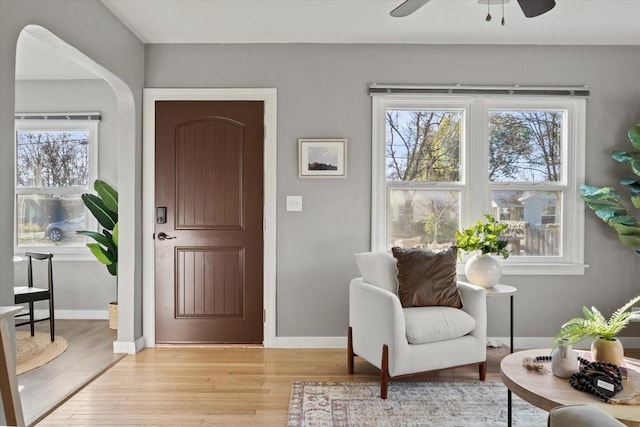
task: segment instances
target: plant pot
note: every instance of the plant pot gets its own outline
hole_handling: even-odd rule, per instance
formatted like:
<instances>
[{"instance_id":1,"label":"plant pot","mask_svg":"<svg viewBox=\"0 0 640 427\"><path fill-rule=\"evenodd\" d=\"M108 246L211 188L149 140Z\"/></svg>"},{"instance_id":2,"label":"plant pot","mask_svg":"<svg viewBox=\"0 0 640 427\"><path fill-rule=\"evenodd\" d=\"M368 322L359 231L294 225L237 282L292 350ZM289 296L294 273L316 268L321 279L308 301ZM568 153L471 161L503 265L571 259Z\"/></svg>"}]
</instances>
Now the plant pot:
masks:
<instances>
[{"instance_id":1,"label":"plant pot","mask_svg":"<svg viewBox=\"0 0 640 427\"><path fill-rule=\"evenodd\" d=\"M117 330L118 324L118 307L117 302L113 302L109 303L109 328L115 330Z\"/></svg>"},{"instance_id":2,"label":"plant pot","mask_svg":"<svg viewBox=\"0 0 640 427\"><path fill-rule=\"evenodd\" d=\"M624 359L624 350L621 342L617 339L609 340L599 337L594 339L591 345L591 351L593 359L596 361L608 362L613 363L618 366L622 366Z\"/></svg>"},{"instance_id":3,"label":"plant pot","mask_svg":"<svg viewBox=\"0 0 640 427\"><path fill-rule=\"evenodd\" d=\"M501 266L498 260L490 255L476 254L467 260L465 267L465 275L470 283L486 288L490 288L497 284L501 276Z\"/></svg>"}]
</instances>

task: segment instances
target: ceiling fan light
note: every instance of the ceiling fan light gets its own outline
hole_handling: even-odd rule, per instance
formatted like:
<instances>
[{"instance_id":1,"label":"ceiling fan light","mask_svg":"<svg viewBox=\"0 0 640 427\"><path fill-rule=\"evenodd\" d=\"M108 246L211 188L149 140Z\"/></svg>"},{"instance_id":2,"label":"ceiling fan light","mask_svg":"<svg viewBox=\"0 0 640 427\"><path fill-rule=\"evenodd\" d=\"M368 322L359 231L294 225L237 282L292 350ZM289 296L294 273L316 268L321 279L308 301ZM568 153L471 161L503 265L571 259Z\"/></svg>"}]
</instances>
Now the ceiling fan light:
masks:
<instances>
[{"instance_id":1,"label":"ceiling fan light","mask_svg":"<svg viewBox=\"0 0 640 427\"><path fill-rule=\"evenodd\" d=\"M528 18L535 17L543 14L549 11L554 8L556 4L554 0L517 0L524 14Z\"/></svg>"}]
</instances>

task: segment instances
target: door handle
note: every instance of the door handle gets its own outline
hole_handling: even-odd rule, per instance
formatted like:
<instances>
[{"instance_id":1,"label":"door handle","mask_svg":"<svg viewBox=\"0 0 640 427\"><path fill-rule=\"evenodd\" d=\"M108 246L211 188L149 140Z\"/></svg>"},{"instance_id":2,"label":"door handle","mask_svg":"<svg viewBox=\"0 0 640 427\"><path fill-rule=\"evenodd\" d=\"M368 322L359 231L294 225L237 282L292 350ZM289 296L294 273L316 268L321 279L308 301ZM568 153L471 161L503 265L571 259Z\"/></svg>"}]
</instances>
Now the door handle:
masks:
<instances>
[{"instance_id":1,"label":"door handle","mask_svg":"<svg viewBox=\"0 0 640 427\"><path fill-rule=\"evenodd\" d=\"M173 236L170 236L163 232L159 232L157 236L158 240L167 240L174 239L177 237Z\"/></svg>"}]
</instances>

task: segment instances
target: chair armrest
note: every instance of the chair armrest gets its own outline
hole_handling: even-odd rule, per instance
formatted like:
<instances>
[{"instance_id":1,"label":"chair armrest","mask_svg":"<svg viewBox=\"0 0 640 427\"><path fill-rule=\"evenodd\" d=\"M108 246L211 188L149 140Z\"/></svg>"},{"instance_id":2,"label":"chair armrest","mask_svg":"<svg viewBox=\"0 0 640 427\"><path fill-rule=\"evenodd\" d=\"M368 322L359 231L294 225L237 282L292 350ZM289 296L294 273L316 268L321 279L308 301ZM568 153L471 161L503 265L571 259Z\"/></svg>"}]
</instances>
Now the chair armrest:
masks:
<instances>
[{"instance_id":1,"label":"chair armrest","mask_svg":"<svg viewBox=\"0 0 640 427\"><path fill-rule=\"evenodd\" d=\"M476 325L470 334L483 342L486 342L487 328L487 318L486 297L487 293L485 289L481 287L464 282L459 281L458 286L463 302L463 310L476 320Z\"/></svg>"},{"instance_id":2,"label":"chair armrest","mask_svg":"<svg viewBox=\"0 0 640 427\"><path fill-rule=\"evenodd\" d=\"M349 324L352 329L352 335L354 352L380 369L382 346L387 343L391 357L396 348L407 345L405 320L400 302L396 294L367 283L361 277L351 280L349 294Z\"/></svg>"}]
</instances>

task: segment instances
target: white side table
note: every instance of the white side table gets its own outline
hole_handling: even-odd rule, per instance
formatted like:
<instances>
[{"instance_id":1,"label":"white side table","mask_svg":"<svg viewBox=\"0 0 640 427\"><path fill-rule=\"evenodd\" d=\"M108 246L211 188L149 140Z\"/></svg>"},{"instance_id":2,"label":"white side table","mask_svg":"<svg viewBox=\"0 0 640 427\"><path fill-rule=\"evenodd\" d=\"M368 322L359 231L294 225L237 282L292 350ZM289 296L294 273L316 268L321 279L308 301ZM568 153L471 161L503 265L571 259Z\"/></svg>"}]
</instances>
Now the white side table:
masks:
<instances>
[{"instance_id":1,"label":"white side table","mask_svg":"<svg viewBox=\"0 0 640 427\"><path fill-rule=\"evenodd\" d=\"M25 426L15 368L15 356L9 334L9 326L8 319L13 319L14 315L22 310L22 306L0 306L0 391L5 417L8 425L15 426Z\"/></svg>"},{"instance_id":2,"label":"white side table","mask_svg":"<svg viewBox=\"0 0 640 427\"><path fill-rule=\"evenodd\" d=\"M513 305L514 295L517 291L517 288L509 285L497 284L493 286L495 287L487 288L487 297L504 297L509 296L510 300L510 353L514 352L513 315L514 303ZM510 389L508 389L508 427L512 427L512 393Z\"/></svg>"},{"instance_id":3,"label":"white side table","mask_svg":"<svg viewBox=\"0 0 640 427\"><path fill-rule=\"evenodd\" d=\"M512 354L514 350L513 320L513 301L514 295L517 291L517 288L509 285L497 284L492 287L486 289L487 293L487 297L503 297L510 296L510 351Z\"/></svg>"}]
</instances>

